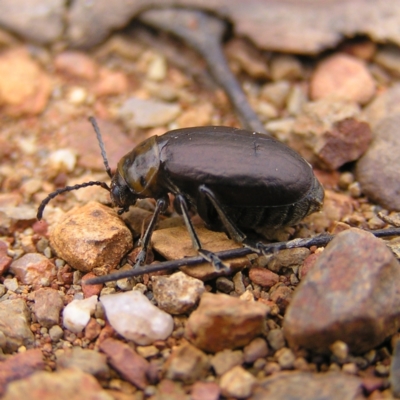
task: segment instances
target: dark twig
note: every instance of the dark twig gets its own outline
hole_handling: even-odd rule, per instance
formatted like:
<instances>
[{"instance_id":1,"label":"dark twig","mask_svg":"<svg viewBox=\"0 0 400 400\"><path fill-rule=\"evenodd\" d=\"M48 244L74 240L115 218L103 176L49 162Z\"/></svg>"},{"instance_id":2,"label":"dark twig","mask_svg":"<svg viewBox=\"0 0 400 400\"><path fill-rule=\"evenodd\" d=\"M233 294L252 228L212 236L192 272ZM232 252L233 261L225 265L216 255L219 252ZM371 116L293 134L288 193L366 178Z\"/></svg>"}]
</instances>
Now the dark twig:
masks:
<instances>
[{"instance_id":1,"label":"dark twig","mask_svg":"<svg viewBox=\"0 0 400 400\"><path fill-rule=\"evenodd\" d=\"M164 271L173 270L183 266L191 266L205 262L204 258L200 255L191 257L163 262L157 264L114 273L90 279L84 281L85 284L100 284L125 278L139 276L148 273L152 273L160 271ZM280 250L293 248L317 246L326 246L334 237L334 235L323 234L315 237L303 239L296 239L284 242L278 242L269 244L265 244L259 254L273 254ZM215 253L220 259L226 259L242 257L249 254L256 253L253 249L243 247ZM388 228L369 232L380 238L400 235L400 228Z\"/></svg>"}]
</instances>

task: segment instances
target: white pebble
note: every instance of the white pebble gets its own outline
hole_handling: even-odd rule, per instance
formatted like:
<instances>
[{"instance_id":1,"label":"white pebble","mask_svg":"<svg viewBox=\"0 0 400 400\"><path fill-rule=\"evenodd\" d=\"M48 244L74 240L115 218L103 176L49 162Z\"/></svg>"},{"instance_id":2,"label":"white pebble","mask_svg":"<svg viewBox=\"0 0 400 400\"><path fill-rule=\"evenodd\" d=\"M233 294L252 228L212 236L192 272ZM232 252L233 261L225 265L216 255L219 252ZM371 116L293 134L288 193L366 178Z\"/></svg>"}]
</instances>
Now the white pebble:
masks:
<instances>
[{"instance_id":1,"label":"white pebble","mask_svg":"<svg viewBox=\"0 0 400 400\"><path fill-rule=\"evenodd\" d=\"M129 292L114 294L100 297L100 302L103 304L108 321L115 330L126 339L131 340L140 345L148 345L157 340L164 340L173 332L173 318L168 314L162 311L156 307L149 301L147 297L140 292L135 290Z\"/></svg>"},{"instance_id":2,"label":"white pebble","mask_svg":"<svg viewBox=\"0 0 400 400\"><path fill-rule=\"evenodd\" d=\"M4 286L9 290L15 292L18 288L18 282L16 278L9 278L4 280Z\"/></svg>"},{"instance_id":3,"label":"white pebble","mask_svg":"<svg viewBox=\"0 0 400 400\"><path fill-rule=\"evenodd\" d=\"M63 324L66 328L72 332L77 333L81 332L85 328L89 321L91 316L94 312L96 307L97 301L97 297L98 296L94 295L86 299L80 300L74 300L67 305L64 309L63 314Z\"/></svg>"},{"instance_id":4,"label":"white pebble","mask_svg":"<svg viewBox=\"0 0 400 400\"><path fill-rule=\"evenodd\" d=\"M75 167L77 159L76 155L74 151L70 149L60 149L51 153L48 160L51 167L57 170L71 172Z\"/></svg>"}]
</instances>

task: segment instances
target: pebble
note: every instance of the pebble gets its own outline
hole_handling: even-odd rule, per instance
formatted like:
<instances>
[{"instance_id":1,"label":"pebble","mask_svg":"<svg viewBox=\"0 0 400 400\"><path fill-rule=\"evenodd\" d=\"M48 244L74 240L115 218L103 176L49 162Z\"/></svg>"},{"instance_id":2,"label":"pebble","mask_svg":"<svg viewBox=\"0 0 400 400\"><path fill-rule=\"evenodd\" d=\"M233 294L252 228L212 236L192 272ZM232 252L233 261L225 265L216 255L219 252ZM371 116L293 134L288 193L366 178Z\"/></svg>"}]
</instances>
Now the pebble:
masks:
<instances>
[{"instance_id":1,"label":"pebble","mask_svg":"<svg viewBox=\"0 0 400 400\"><path fill-rule=\"evenodd\" d=\"M35 292L35 302L33 310L39 323L44 327L49 328L59 323L60 312L63 307L63 301L58 291L54 289L48 288L41 288Z\"/></svg>"},{"instance_id":2,"label":"pebble","mask_svg":"<svg viewBox=\"0 0 400 400\"><path fill-rule=\"evenodd\" d=\"M255 390L251 400L276 399L294 399L299 400L320 399L322 394L324 400L347 400L364 399L363 392L362 382L361 378L338 372L319 373L299 372L285 372L276 373L269 377L265 378Z\"/></svg>"},{"instance_id":3,"label":"pebble","mask_svg":"<svg viewBox=\"0 0 400 400\"><path fill-rule=\"evenodd\" d=\"M277 81L286 79L291 80L299 79L303 77L304 73L302 65L298 58L292 55L286 54L276 54L271 58L270 65L270 72L272 80Z\"/></svg>"},{"instance_id":4,"label":"pebble","mask_svg":"<svg viewBox=\"0 0 400 400\"><path fill-rule=\"evenodd\" d=\"M36 287L49 286L51 282L56 276L56 269L53 263L43 255L36 253L29 253L24 255L20 258L12 262L9 269L11 273L15 275L22 284L33 285Z\"/></svg>"},{"instance_id":5,"label":"pebble","mask_svg":"<svg viewBox=\"0 0 400 400\"><path fill-rule=\"evenodd\" d=\"M62 338L64 333L63 329L58 325L53 325L49 330L49 335L52 341L55 342L56 342Z\"/></svg>"},{"instance_id":6,"label":"pebble","mask_svg":"<svg viewBox=\"0 0 400 400\"><path fill-rule=\"evenodd\" d=\"M166 125L176 119L182 111L178 103L168 103L156 100L131 97L124 102L119 109L118 113L127 129L144 128L152 128Z\"/></svg>"},{"instance_id":7,"label":"pebble","mask_svg":"<svg viewBox=\"0 0 400 400\"><path fill-rule=\"evenodd\" d=\"M58 173L63 172L69 172L73 171L76 165L77 157L74 151L70 149L59 149L50 153L47 160L49 167L58 172Z\"/></svg>"},{"instance_id":8,"label":"pebble","mask_svg":"<svg viewBox=\"0 0 400 400\"><path fill-rule=\"evenodd\" d=\"M57 351L56 355L57 359L56 361L57 369L58 370L69 368L77 368L84 372L95 376L99 378L107 378L109 375L109 369L107 365L107 356L94 350L76 347L75 347Z\"/></svg>"},{"instance_id":9,"label":"pebble","mask_svg":"<svg viewBox=\"0 0 400 400\"><path fill-rule=\"evenodd\" d=\"M93 88L93 92L98 96L105 96L118 95L123 94L128 92L129 88L129 82L126 74L120 71L112 71L105 68L101 68L97 79Z\"/></svg>"},{"instance_id":10,"label":"pebble","mask_svg":"<svg viewBox=\"0 0 400 400\"><path fill-rule=\"evenodd\" d=\"M245 302L233 297L223 294L218 294L204 293L201 298L199 306L189 317L186 326L185 336L197 347L208 352L215 353L224 349L232 349L247 345L251 340L257 336L263 331L264 322L269 309L266 305L258 302Z\"/></svg>"},{"instance_id":11,"label":"pebble","mask_svg":"<svg viewBox=\"0 0 400 400\"><path fill-rule=\"evenodd\" d=\"M385 45L378 50L375 55L374 60L375 62L397 76L400 76L400 51L398 47L394 45Z\"/></svg>"},{"instance_id":12,"label":"pebble","mask_svg":"<svg viewBox=\"0 0 400 400\"><path fill-rule=\"evenodd\" d=\"M221 292L226 293L228 294L234 290L234 284L232 280L225 277L220 277L216 279L216 288Z\"/></svg>"},{"instance_id":13,"label":"pebble","mask_svg":"<svg viewBox=\"0 0 400 400\"><path fill-rule=\"evenodd\" d=\"M400 305L399 287L400 273L396 259L383 241L364 231L353 228L338 234L320 255L314 266L308 273L296 291L284 317L284 333L291 347L299 346L319 351L329 351L329 347L337 340L345 341L351 352L362 353L370 350L381 343L386 337L397 331L398 317L398 309Z\"/></svg>"},{"instance_id":14,"label":"pebble","mask_svg":"<svg viewBox=\"0 0 400 400\"><path fill-rule=\"evenodd\" d=\"M17 117L25 114L32 115L40 114L46 107L52 89L50 78L30 56L27 50L23 47L3 51L0 56L0 106L3 106L2 111L10 116Z\"/></svg>"},{"instance_id":15,"label":"pebble","mask_svg":"<svg viewBox=\"0 0 400 400\"><path fill-rule=\"evenodd\" d=\"M328 57L318 65L311 79L310 86L310 95L312 100L317 100L323 98L330 97L355 102L361 104L365 104L374 96L376 89L376 85L366 65L363 61L356 58L350 55L338 53Z\"/></svg>"},{"instance_id":16,"label":"pebble","mask_svg":"<svg viewBox=\"0 0 400 400\"><path fill-rule=\"evenodd\" d=\"M126 339L131 340L140 345L149 345L158 340L164 340L171 335L174 326L172 317L168 314L154 306L145 295L138 291L133 291L115 294L100 297L100 301L104 307L107 318L113 328L122 336Z\"/></svg>"},{"instance_id":17,"label":"pebble","mask_svg":"<svg viewBox=\"0 0 400 400\"><path fill-rule=\"evenodd\" d=\"M85 328L85 338L91 341L95 339L100 335L102 327L94 318L91 318Z\"/></svg>"},{"instance_id":18,"label":"pebble","mask_svg":"<svg viewBox=\"0 0 400 400\"><path fill-rule=\"evenodd\" d=\"M248 345L244 347L243 352L244 358L244 362L250 364L257 360L258 359L263 358L267 356L269 352L268 345L264 339L260 337L252 340Z\"/></svg>"},{"instance_id":19,"label":"pebble","mask_svg":"<svg viewBox=\"0 0 400 400\"><path fill-rule=\"evenodd\" d=\"M192 386L190 396L191 400L219 400L220 396L220 388L218 384L213 382L196 381Z\"/></svg>"},{"instance_id":20,"label":"pebble","mask_svg":"<svg viewBox=\"0 0 400 400\"><path fill-rule=\"evenodd\" d=\"M107 400L115 399L105 391L93 376L75 368L53 372L41 371L33 374L26 378L11 382L8 386L5 394L2 400L11 400L27 398L31 400L55 399L62 400L77 400L82 399L83 392L86 399Z\"/></svg>"},{"instance_id":21,"label":"pebble","mask_svg":"<svg viewBox=\"0 0 400 400\"><path fill-rule=\"evenodd\" d=\"M215 354L211 359L211 364L217 376L221 376L235 366L242 365L244 360L243 351L239 350L235 350L225 349Z\"/></svg>"},{"instance_id":22,"label":"pebble","mask_svg":"<svg viewBox=\"0 0 400 400\"><path fill-rule=\"evenodd\" d=\"M269 102L275 106L275 107L280 108L284 107L286 101L291 89L291 84L287 81L284 80L280 81L266 84L261 90L260 94L260 98Z\"/></svg>"},{"instance_id":23,"label":"pebble","mask_svg":"<svg viewBox=\"0 0 400 400\"><path fill-rule=\"evenodd\" d=\"M170 276L162 276L160 275L152 277L153 293L159 307L161 309L170 314L179 315L191 311L197 304L201 296L205 290L204 283L198 279L188 276L182 272L177 272Z\"/></svg>"},{"instance_id":24,"label":"pebble","mask_svg":"<svg viewBox=\"0 0 400 400\"><path fill-rule=\"evenodd\" d=\"M346 163L356 160L366 151L372 139L372 134L368 124L355 118L359 113L359 107L354 103L325 99L314 102L308 103L303 107L303 112L299 114L293 127L293 133L290 138L290 145L299 152L311 163L323 169L335 170Z\"/></svg>"},{"instance_id":25,"label":"pebble","mask_svg":"<svg viewBox=\"0 0 400 400\"><path fill-rule=\"evenodd\" d=\"M35 372L45 368L42 352L40 349L30 349L22 353L18 353L9 357L1 362L0 377L0 397L4 394L7 384L15 380L25 378Z\"/></svg>"},{"instance_id":26,"label":"pebble","mask_svg":"<svg viewBox=\"0 0 400 400\"><path fill-rule=\"evenodd\" d=\"M295 360L295 356L292 350L286 347L284 347L275 352L275 357L276 359L282 370L283 369L293 369Z\"/></svg>"},{"instance_id":27,"label":"pebble","mask_svg":"<svg viewBox=\"0 0 400 400\"><path fill-rule=\"evenodd\" d=\"M50 242L52 247L56 252L58 256L66 261L73 267L83 272L90 272L93 268L106 266L109 270L113 269L117 266L121 259L133 245L132 236L129 230L117 215L115 211L107 207L95 202L89 202L85 206L72 210L54 227L50 233Z\"/></svg>"},{"instance_id":28,"label":"pebble","mask_svg":"<svg viewBox=\"0 0 400 400\"><path fill-rule=\"evenodd\" d=\"M3 283L5 287L7 290L15 292L18 288L18 282L16 278L6 278Z\"/></svg>"},{"instance_id":29,"label":"pebble","mask_svg":"<svg viewBox=\"0 0 400 400\"><path fill-rule=\"evenodd\" d=\"M17 299L5 300L0 303L0 331L2 331L6 338L6 343L3 349L7 354L15 351L22 345L29 347L33 344L34 336L30 328L30 312L24 299Z\"/></svg>"},{"instance_id":30,"label":"pebble","mask_svg":"<svg viewBox=\"0 0 400 400\"><path fill-rule=\"evenodd\" d=\"M132 347L113 338L108 338L100 343L100 350L108 356L108 361L113 368L125 379L140 389L146 388L149 384L147 376L150 368L150 365L148 361L137 353Z\"/></svg>"},{"instance_id":31,"label":"pebble","mask_svg":"<svg viewBox=\"0 0 400 400\"><path fill-rule=\"evenodd\" d=\"M227 372L223 375L220 380L220 386L222 395L229 397L240 398L238 399L248 398L251 394L256 382L256 378L250 373L240 366L236 366Z\"/></svg>"},{"instance_id":32,"label":"pebble","mask_svg":"<svg viewBox=\"0 0 400 400\"><path fill-rule=\"evenodd\" d=\"M177 347L173 350L164 367L165 371L165 378L173 380L178 380L188 384L194 383L195 381L204 379L206 376L210 367L210 363L208 357L205 353L188 343L185 343Z\"/></svg>"},{"instance_id":33,"label":"pebble","mask_svg":"<svg viewBox=\"0 0 400 400\"><path fill-rule=\"evenodd\" d=\"M63 324L66 328L72 332L77 333L82 332L88 323L95 310L97 302L97 296L93 296L87 299L77 300L73 300L64 308L63 313Z\"/></svg>"},{"instance_id":34,"label":"pebble","mask_svg":"<svg viewBox=\"0 0 400 400\"><path fill-rule=\"evenodd\" d=\"M267 259L268 261L267 266L269 270L276 272L281 272L282 268L295 268L303 265L304 261L310 254L310 250L306 248L296 248L292 249L285 249L280 251L271 258L273 259Z\"/></svg>"},{"instance_id":35,"label":"pebble","mask_svg":"<svg viewBox=\"0 0 400 400\"><path fill-rule=\"evenodd\" d=\"M68 75L73 77L91 81L96 79L98 74L98 65L94 62L92 57L82 52L78 51L69 50L60 53L55 57L54 61L54 65L57 71Z\"/></svg>"},{"instance_id":36,"label":"pebble","mask_svg":"<svg viewBox=\"0 0 400 400\"><path fill-rule=\"evenodd\" d=\"M400 188L400 183L398 179L398 170L400 167L400 161L397 155L400 150L400 139L398 133L398 126L400 122L400 114L396 114L381 121L374 130L374 140L362 158L357 162L356 169L356 178L360 185L362 191L369 199L385 208L392 210L400 211L400 199L398 195Z\"/></svg>"},{"instance_id":37,"label":"pebble","mask_svg":"<svg viewBox=\"0 0 400 400\"><path fill-rule=\"evenodd\" d=\"M282 329L271 329L267 334L267 338L268 342L272 349L276 351L284 347L285 345L285 338Z\"/></svg>"},{"instance_id":38,"label":"pebble","mask_svg":"<svg viewBox=\"0 0 400 400\"><path fill-rule=\"evenodd\" d=\"M255 267L250 269L249 273L249 277L252 282L263 287L265 287L269 288L279 282L279 275L278 275L273 272L269 270L264 268Z\"/></svg>"}]
</instances>

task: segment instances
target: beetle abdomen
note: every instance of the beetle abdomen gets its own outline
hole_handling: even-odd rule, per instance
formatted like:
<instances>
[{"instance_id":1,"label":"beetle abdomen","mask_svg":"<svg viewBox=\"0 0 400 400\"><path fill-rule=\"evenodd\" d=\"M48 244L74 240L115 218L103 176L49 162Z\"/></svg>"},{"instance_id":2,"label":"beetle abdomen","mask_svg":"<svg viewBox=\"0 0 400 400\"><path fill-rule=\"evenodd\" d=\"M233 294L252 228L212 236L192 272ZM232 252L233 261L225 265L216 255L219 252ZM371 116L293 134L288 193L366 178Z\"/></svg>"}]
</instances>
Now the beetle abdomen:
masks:
<instances>
[{"instance_id":1,"label":"beetle abdomen","mask_svg":"<svg viewBox=\"0 0 400 400\"><path fill-rule=\"evenodd\" d=\"M223 204L240 207L270 207L290 205L297 202L307 195L312 188L314 176L310 165L294 151L278 141L265 135L227 127L197 127L172 131L158 138L160 150L160 159L167 176L181 191L195 199L199 183L206 185L215 193Z\"/></svg>"}]
</instances>

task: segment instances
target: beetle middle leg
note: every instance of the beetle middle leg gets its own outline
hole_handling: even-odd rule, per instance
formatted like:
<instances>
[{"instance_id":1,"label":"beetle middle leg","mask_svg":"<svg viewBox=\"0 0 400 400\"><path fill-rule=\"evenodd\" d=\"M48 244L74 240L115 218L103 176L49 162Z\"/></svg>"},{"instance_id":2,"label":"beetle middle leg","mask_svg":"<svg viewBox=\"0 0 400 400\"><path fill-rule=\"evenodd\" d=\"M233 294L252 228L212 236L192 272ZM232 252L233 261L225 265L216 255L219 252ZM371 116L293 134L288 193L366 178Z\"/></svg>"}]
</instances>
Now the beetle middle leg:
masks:
<instances>
[{"instance_id":1,"label":"beetle middle leg","mask_svg":"<svg viewBox=\"0 0 400 400\"><path fill-rule=\"evenodd\" d=\"M207 250L203 249L200 241L196 233L190 218L188 210L187 203L185 199L182 195L178 194L175 198L175 203L179 208L181 212L187 229L190 235L192 241L192 245L203 258L207 261L211 263L218 270L225 270L229 271L229 267L221 261L222 260L213 253Z\"/></svg>"}]
</instances>

